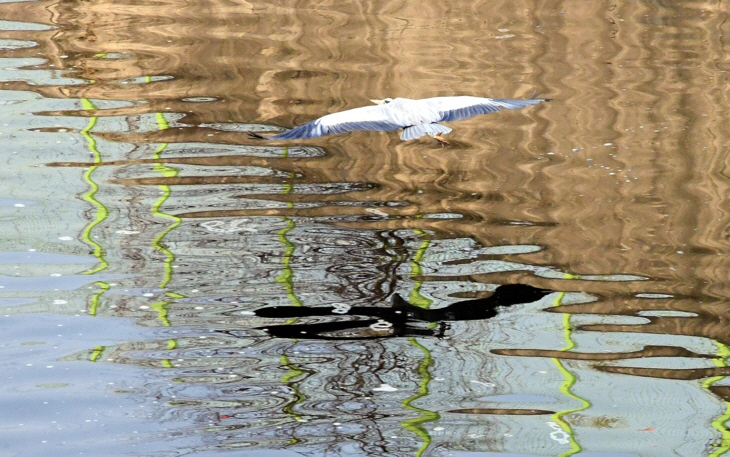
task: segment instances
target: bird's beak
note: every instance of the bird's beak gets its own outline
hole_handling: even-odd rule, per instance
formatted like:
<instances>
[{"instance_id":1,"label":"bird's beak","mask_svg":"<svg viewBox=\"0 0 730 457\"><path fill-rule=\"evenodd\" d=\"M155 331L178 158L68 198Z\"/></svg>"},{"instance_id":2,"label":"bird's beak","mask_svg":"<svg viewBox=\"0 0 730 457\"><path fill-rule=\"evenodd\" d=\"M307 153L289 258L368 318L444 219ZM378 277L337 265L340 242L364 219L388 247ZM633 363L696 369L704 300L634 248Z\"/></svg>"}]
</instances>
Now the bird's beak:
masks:
<instances>
[{"instance_id":1,"label":"bird's beak","mask_svg":"<svg viewBox=\"0 0 730 457\"><path fill-rule=\"evenodd\" d=\"M371 99L371 103L372 102L377 105L381 105L385 104L385 100L373 99Z\"/></svg>"}]
</instances>

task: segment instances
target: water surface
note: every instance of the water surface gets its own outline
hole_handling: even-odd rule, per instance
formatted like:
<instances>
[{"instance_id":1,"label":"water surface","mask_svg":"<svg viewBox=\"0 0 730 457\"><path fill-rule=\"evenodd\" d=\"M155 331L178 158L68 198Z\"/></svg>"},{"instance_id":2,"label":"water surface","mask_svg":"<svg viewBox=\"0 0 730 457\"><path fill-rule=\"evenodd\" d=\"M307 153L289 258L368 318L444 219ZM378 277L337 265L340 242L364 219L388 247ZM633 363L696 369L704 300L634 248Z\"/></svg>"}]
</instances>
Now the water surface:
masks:
<instances>
[{"instance_id":1,"label":"water surface","mask_svg":"<svg viewBox=\"0 0 730 457\"><path fill-rule=\"evenodd\" d=\"M639 1L630 3L510 1L472 2L169 2L3 2L0 6L0 158L0 309L2 368L0 450L10 456L72 455L401 456L721 456L730 449L728 359L728 231L726 6L719 3ZM451 95L554 99L551 103L452 123L448 148L427 138L403 143L396 133L365 132L283 143L256 141L247 132L273 132L384 97L420 98ZM465 320L443 311L461 302L488 298L505 283L545 289L543 296L504 307L496 316ZM412 320L403 329L380 317L397 309L393 301L437 320ZM286 313L264 318L260 309L277 306Z\"/></svg>"}]
</instances>

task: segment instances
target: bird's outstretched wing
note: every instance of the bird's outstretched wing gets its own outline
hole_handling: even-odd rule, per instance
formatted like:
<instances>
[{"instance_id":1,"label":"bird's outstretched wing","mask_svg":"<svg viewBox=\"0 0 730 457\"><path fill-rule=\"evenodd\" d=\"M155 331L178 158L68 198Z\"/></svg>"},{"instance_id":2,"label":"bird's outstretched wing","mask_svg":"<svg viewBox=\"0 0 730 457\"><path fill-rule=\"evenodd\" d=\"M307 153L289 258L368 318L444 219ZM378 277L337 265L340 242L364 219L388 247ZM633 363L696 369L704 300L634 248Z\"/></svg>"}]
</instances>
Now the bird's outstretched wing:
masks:
<instances>
[{"instance_id":1,"label":"bird's outstretched wing","mask_svg":"<svg viewBox=\"0 0 730 457\"><path fill-rule=\"evenodd\" d=\"M378 106L367 106L327 115L303 125L294 128L288 131L269 137L268 140L291 139L305 139L314 138L330 134L339 134L358 130L381 131L389 131L404 127L389 117L389 111L385 105Z\"/></svg>"},{"instance_id":2,"label":"bird's outstretched wing","mask_svg":"<svg viewBox=\"0 0 730 457\"><path fill-rule=\"evenodd\" d=\"M440 121L454 121L469 118L474 116L498 111L502 108L507 109L517 109L547 101L550 99L526 99L522 100L500 99L485 98L468 96L456 96L454 97L436 97L422 100L438 110L441 117Z\"/></svg>"}]
</instances>

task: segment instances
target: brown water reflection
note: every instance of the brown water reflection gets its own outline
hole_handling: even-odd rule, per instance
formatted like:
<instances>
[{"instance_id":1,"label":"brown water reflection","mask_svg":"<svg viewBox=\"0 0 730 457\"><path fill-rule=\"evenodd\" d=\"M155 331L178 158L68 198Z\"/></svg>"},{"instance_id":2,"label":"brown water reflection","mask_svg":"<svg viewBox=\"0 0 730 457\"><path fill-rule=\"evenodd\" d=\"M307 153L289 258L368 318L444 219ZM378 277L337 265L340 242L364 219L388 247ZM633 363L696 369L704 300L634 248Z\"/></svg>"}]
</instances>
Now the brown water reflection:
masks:
<instances>
[{"instance_id":1,"label":"brown water reflection","mask_svg":"<svg viewBox=\"0 0 730 457\"><path fill-rule=\"evenodd\" d=\"M6 144L53 145L71 135L75 140L49 151L29 146L24 174L58 210L55 225L75 227L79 243L72 247L48 246L45 250L95 257L98 267L72 273L97 278L91 290L76 290L67 307L49 307L48 295L11 312L75 313L79 307L95 317L129 318L156 331L146 341L136 336L65 355L65 359L147 369L136 398L161 400L146 419L166 424L178 434L163 451L262 448L349 455L441 455L469 451L540 455L572 455L581 452L620 452L641 455L723 455L730 447L727 428L728 284L727 67L727 7L721 3L641 1L626 3L528 0L479 2L180 2L169 0L153 2L29 2L0 4L4 20L53 25L50 30L0 28L1 39L35 41L37 47L1 48L3 94L22 100L21 91L43 95L41 101L12 115L20 133ZM453 325L443 338L399 338L378 342L329 342L270 338L258 328L283 322L253 316L262 306L386 306L396 292L418 307L441 307L468 298L486 298L498 284L519 283L556 291L542 301L507 310L493 319ZM359 132L307 141L260 145L246 131L275 131L388 96L417 98L460 94L509 98L551 97L551 104L452 123L449 148L426 141L401 142L396 134ZM39 298L8 279L4 286L8 299ZM50 210L23 230L1 250L12 252ZM304 325L332 321L312 314ZM149 443L163 440L162 432L143 437ZM16 195L10 183L2 194ZM662 435L646 437L649 427Z\"/></svg>"},{"instance_id":2,"label":"brown water reflection","mask_svg":"<svg viewBox=\"0 0 730 457\"><path fill-rule=\"evenodd\" d=\"M470 222L474 220L550 222L555 226L525 231L530 243L572 248L545 250L543 262L581 273L633 272L667 280L661 292L689 294L707 292L724 298L723 266L721 235L725 226L723 162L713 158L722 152L722 70L711 71L723 61L720 37L703 31L716 29L722 18L703 6L597 5L592 8L525 4L523 9L484 3L443 6L381 5L366 11L349 4L240 5L211 3L184 5L164 2L146 5L97 3L80 9L73 4L54 4L63 33L51 42L69 57L53 63L95 83L63 88L66 96L147 101L129 111L186 113L184 124L241 121L262 121L291 126L328 112L359 106L373 96L395 95L413 97L460 93L527 97L534 91L557 98L556 103L525 113L506 113L459 123L453 139L465 143L444 151L426 143L400 143L391 135L361 133L318 141L331 153L301 170L304 180L374 182L382 186L369 198L380 201L408 199L408 214L454 212L468 216L464 221L448 221L448 231L473 237L487 245L521 235ZM128 141L211 141L210 133L187 127L129 137ZM169 75L174 79L143 84L121 84L137 77ZM241 143L243 135L219 132L212 141ZM190 104L184 97L209 96L218 102ZM710 41L689 39L714 35Z\"/></svg>"}]
</instances>

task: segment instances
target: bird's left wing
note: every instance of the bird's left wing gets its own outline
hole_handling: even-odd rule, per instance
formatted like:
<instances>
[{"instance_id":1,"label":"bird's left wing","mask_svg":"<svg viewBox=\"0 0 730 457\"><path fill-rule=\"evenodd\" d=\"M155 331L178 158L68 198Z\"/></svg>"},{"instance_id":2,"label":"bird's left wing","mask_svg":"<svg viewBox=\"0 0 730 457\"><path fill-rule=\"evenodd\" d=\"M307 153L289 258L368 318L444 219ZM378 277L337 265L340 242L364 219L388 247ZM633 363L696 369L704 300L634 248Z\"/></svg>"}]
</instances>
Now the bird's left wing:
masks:
<instances>
[{"instance_id":1,"label":"bird's left wing","mask_svg":"<svg viewBox=\"0 0 730 457\"><path fill-rule=\"evenodd\" d=\"M389 116L389 111L385 105L362 107L327 115L303 125L294 128L286 132L269 137L268 139L305 139L314 138L330 134L339 134L359 130L382 131L389 131L404 127Z\"/></svg>"},{"instance_id":2,"label":"bird's left wing","mask_svg":"<svg viewBox=\"0 0 730 457\"><path fill-rule=\"evenodd\" d=\"M436 97L422 100L439 111L441 117L440 121L452 121L464 119L479 115L498 111L502 108L507 109L517 109L547 101L549 99L527 99L521 100L499 99L486 98L466 96L457 96L453 97Z\"/></svg>"}]
</instances>

